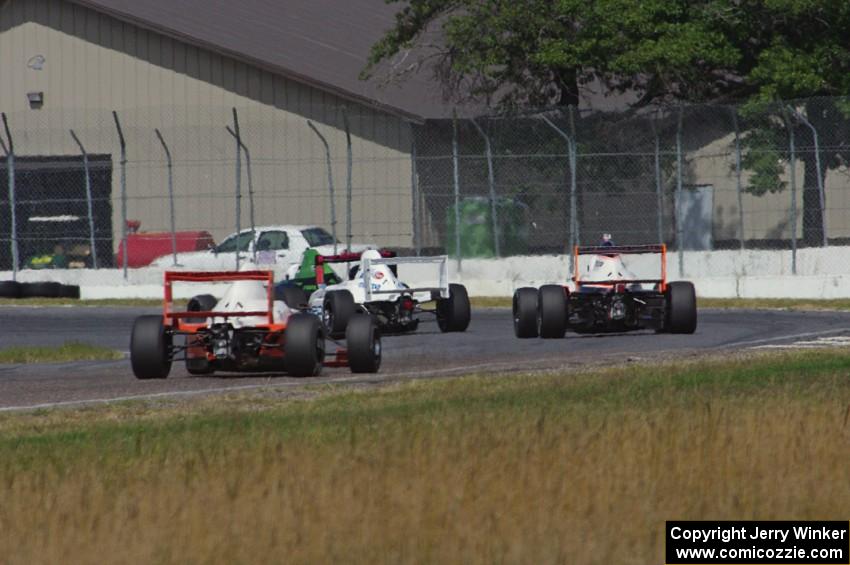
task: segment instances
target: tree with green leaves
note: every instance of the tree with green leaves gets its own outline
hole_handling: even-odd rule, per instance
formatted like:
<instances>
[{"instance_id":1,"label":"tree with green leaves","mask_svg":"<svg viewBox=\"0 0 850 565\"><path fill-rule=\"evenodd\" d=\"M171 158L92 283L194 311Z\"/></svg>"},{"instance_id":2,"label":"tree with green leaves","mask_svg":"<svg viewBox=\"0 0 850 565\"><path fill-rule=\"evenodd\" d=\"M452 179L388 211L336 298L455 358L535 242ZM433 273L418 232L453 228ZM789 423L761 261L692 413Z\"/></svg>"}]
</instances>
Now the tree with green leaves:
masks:
<instances>
[{"instance_id":1,"label":"tree with green leaves","mask_svg":"<svg viewBox=\"0 0 850 565\"><path fill-rule=\"evenodd\" d=\"M776 101L850 94L850 1L836 0L408 0L397 15L395 25L373 47L363 77L373 75L382 63L412 52L421 54L421 60L400 70L393 64L394 80L426 63L436 72L448 97L459 101L469 98L485 99L492 107L501 109L577 105L582 89L591 83L603 85L609 93L633 93L632 109L663 103L742 103L749 113L774 107L780 114L786 105ZM847 107L820 99L816 107L807 102L797 109L819 131L821 147L841 148L847 132L835 125L848 115ZM817 244L821 238L821 215L814 153L810 151L801 154L804 167L804 236L806 243ZM747 163L753 172L750 190L755 193L783 189L775 159L756 157L760 150L758 137L750 136L744 145L750 151ZM841 151L831 149L821 157L821 174L850 158ZM801 120L784 121L794 127L799 146L813 146L810 130Z\"/></svg>"}]
</instances>

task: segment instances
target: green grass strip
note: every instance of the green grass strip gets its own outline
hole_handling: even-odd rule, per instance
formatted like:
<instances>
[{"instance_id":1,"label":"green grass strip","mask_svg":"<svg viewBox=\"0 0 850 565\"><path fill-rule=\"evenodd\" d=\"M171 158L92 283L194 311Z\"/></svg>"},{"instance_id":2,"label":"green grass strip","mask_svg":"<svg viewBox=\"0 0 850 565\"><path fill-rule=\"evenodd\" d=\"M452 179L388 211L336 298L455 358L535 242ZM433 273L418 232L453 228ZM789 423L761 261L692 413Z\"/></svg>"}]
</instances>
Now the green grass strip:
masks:
<instances>
[{"instance_id":1,"label":"green grass strip","mask_svg":"<svg viewBox=\"0 0 850 565\"><path fill-rule=\"evenodd\" d=\"M59 346L19 346L0 349L0 363L35 363L104 360L114 360L123 359L124 355L119 351L112 349L80 342L71 341Z\"/></svg>"}]
</instances>

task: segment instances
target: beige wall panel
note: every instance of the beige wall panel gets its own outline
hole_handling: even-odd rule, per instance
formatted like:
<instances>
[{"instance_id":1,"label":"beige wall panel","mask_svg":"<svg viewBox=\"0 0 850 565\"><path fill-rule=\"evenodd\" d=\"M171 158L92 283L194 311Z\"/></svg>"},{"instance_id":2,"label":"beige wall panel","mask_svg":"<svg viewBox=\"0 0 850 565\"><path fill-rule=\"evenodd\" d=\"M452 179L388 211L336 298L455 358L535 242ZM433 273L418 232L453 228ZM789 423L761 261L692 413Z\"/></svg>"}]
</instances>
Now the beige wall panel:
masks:
<instances>
[{"instance_id":1,"label":"beige wall panel","mask_svg":"<svg viewBox=\"0 0 850 565\"><path fill-rule=\"evenodd\" d=\"M715 186L715 238L720 239L737 237L738 210L736 181L734 167L734 139L730 134L686 156L689 169L687 183L692 184L709 184ZM786 172L782 179L786 184L783 191L757 196L744 192L742 200L744 212L745 238L750 239L776 238L789 239L791 234L791 204L790 165L786 162ZM850 202L850 176L840 170L827 172L825 183L827 206L827 223L830 237L850 237L850 219L846 212ZM804 184L804 165L798 159L796 172L797 192L797 236L802 237L802 191ZM742 175L742 186L746 189L749 175L745 170Z\"/></svg>"},{"instance_id":2,"label":"beige wall panel","mask_svg":"<svg viewBox=\"0 0 850 565\"><path fill-rule=\"evenodd\" d=\"M164 152L153 131L158 128L170 146L174 161L174 184L178 229L207 229L220 239L235 230L235 143L224 127L232 124L231 107L238 107L242 137L252 155L256 223L316 223L331 228L324 147L305 121L312 119L331 145L339 234L345 233L346 146L341 107L348 106L354 156L352 183L355 195L352 212L354 237L388 245L411 245L409 126L403 121L209 51L190 46L59 0L8 0L0 5L0 110L8 112L20 155L78 155L68 132L73 127L91 153L112 155L113 226L116 248L120 234L120 204L119 147L111 110L118 111L127 141L129 162L127 172L128 218L141 220L144 230L168 229L167 173ZM247 173L243 159L242 227L250 225ZM25 94L32 89L45 92L45 108L30 111ZM47 59L42 71L27 69L26 59L39 53Z\"/></svg>"}]
</instances>

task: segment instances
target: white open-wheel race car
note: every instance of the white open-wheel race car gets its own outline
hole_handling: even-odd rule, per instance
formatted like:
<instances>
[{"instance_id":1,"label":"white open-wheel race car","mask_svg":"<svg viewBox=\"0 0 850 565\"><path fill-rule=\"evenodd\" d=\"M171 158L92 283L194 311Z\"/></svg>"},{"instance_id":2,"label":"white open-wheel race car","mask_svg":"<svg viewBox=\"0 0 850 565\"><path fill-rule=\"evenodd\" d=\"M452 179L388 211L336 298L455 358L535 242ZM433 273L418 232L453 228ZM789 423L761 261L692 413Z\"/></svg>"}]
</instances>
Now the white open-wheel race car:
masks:
<instances>
[{"instance_id":1,"label":"white open-wheel race car","mask_svg":"<svg viewBox=\"0 0 850 565\"><path fill-rule=\"evenodd\" d=\"M240 372L285 372L293 376L302 377L318 375L324 366L347 366L355 373L371 373L379 371L382 355L380 333L370 315L352 316L343 335L346 342L329 341L319 318L312 314L289 306L283 301L274 299L273 273L269 271L247 270L226 272L165 272L163 314L139 316L133 325L130 348L132 370L138 379L167 378L174 360L184 360L187 371L194 375L207 375L217 371ZM174 310L172 285L176 282L191 283L229 283L220 300L209 294L196 295L189 300L185 311Z\"/></svg>"},{"instance_id":2,"label":"white open-wheel race car","mask_svg":"<svg viewBox=\"0 0 850 565\"><path fill-rule=\"evenodd\" d=\"M471 321L471 308L466 288L462 285L448 282L447 257L398 257L391 251L368 250L361 253L343 253L336 255L316 255L314 270L316 289L308 297L301 286L293 285L279 289L290 304L306 302L310 311L322 318L323 324L331 336L343 335L351 321L359 314L367 314L374 319L382 333L401 333L415 331L418 327L422 314L434 315L441 332L464 332ZM411 286L400 281L397 275L397 265L432 265L439 269L437 285ZM346 281L336 277L330 282L325 264L354 263Z\"/></svg>"},{"instance_id":3,"label":"white open-wheel race car","mask_svg":"<svg viewBox=\"0 0 850 565\"><path fill-rule=\"evenodd\" d=\"M563 338L567 329L580 333L621 332L644 329L653 329L658 333L693 334L697 325L697 309L694 285L686 281L666 282L666 245L660 245L576 247L574 251L574 289L558 284L544 285L538 289L527 287L517 289L513 297L513 314L515 335L520 338ZM660 254L660 277L639 278L626 267L621 256L629 254ZM583 256L589 259L582 268L580 260Z\"/></svg>"}]
</instances>

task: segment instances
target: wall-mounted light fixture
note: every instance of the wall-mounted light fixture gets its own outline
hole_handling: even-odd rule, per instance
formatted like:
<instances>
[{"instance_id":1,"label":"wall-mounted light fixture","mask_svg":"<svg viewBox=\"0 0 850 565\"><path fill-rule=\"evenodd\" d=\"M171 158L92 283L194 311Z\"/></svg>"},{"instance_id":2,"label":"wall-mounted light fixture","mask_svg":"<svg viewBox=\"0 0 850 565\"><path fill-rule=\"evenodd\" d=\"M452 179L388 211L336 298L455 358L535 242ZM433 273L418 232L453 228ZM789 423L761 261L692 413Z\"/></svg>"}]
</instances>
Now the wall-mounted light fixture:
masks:
<instances>
[{"instance_id":1,"label":"wall-mounted light fixture","mask_svg":"<svg viewBox=\"0 0 850 565\"><path fill-rule=\"evenodd\" d=\"M42 108L44 103L44 92L28 92L27 95L28 102L31 109L37 110Z\"/></svg>"},{"instance_id":2,"label":"wall-mounted light fixture","mask_svg":"<svg viewBox=\"0 0 850 565\"><path fill-rule=\"evenodd\" d=\"M44 56L39 54L32 57L27 61L27 67L32 70L39 71L43 70L46 60Z\"/></svg>"}]
</instances>

